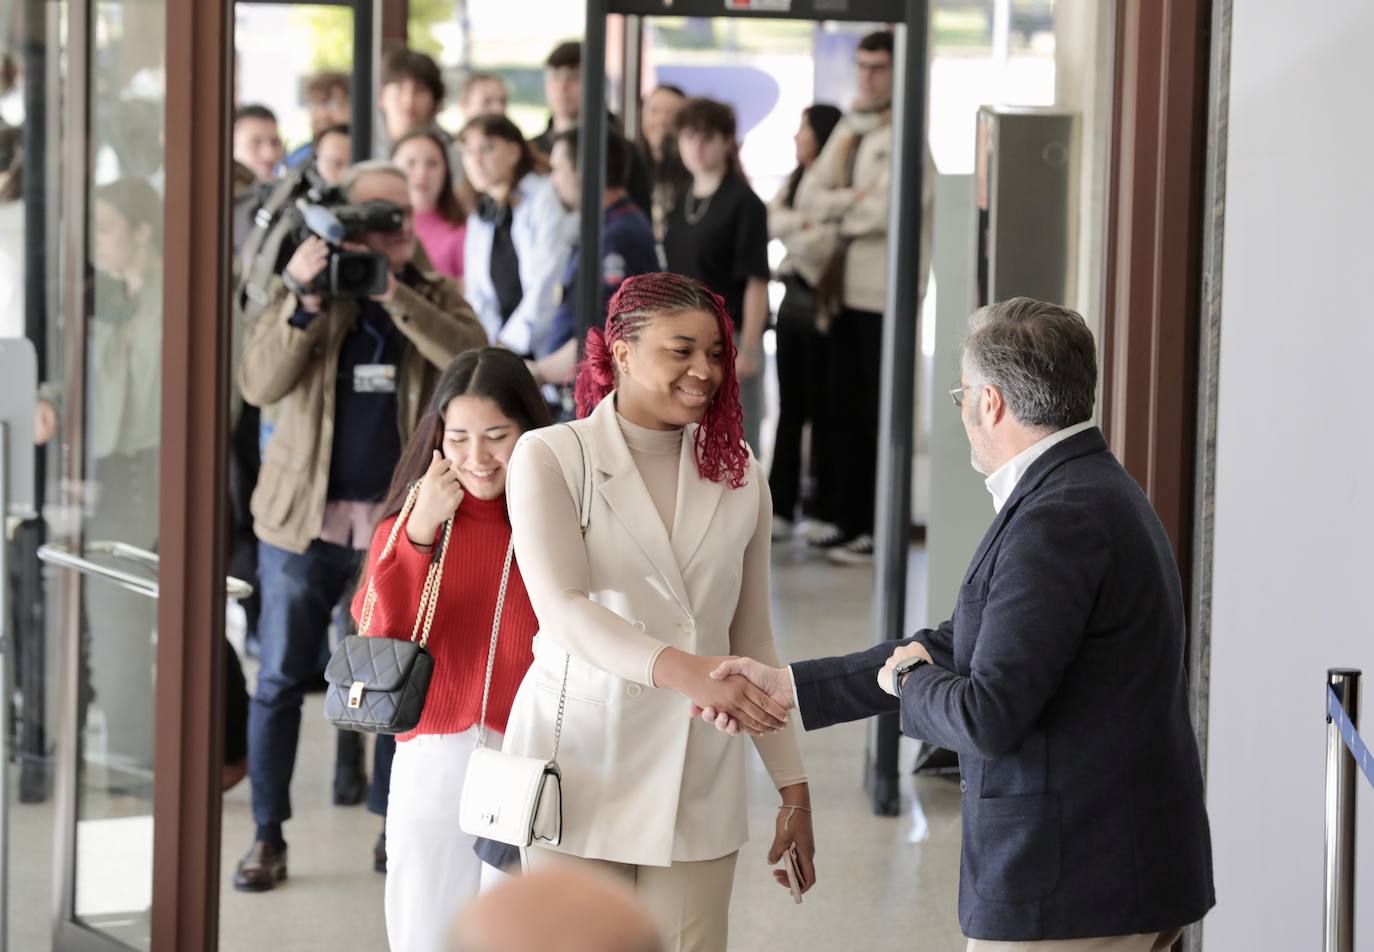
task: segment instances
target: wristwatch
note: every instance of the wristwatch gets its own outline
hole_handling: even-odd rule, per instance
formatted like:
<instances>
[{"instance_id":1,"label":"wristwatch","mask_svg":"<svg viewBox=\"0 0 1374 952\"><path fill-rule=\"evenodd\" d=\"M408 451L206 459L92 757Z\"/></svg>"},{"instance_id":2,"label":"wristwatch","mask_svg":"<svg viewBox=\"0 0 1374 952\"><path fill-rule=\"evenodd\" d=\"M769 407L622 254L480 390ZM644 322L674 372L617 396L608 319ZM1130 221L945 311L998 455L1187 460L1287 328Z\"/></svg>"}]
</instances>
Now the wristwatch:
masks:
<instances>
[{"instance_id":1,"label":"wristwatch","mask_svg":"<svg viewBox=\"0 0 1374 952\"><path fill-rule=\"evenodd\" d=\"M893 695L899 698L901 697L902 678L919 666L928 663L923 657L910 657L899 662L894 668L892 678Z\"/></svg>"}]
</instances>

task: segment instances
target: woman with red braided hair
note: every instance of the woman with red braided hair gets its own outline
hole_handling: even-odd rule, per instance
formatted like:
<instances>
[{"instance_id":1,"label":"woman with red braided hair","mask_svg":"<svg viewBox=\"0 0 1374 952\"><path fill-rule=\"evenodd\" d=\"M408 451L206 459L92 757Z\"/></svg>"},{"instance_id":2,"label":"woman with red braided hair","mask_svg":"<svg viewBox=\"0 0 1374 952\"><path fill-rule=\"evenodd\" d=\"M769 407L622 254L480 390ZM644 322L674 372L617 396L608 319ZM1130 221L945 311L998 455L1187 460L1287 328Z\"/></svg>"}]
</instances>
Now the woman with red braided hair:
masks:
<instances>
[{"instance_id":1,"label":"woman with red braided hair","mask_svg":"<svg viewBox=\"0 0 1374 952\"><path fill-rule=\"evenodd\" d=\"M527 869L562 862L599 867L630 880L657 920L670 952L723 952L737 852L747 839L744 742L689 717L692 705L730 709L761 756L781 799L769 860L775 864L795 845L804 890L815 881L809 793L794 728L783 711L746 681L710 677L721 655L775 656L769 609L771 501L767 482L742 435L732 322L721 299L691 278L657 272L628 278L610 301L605 331L592 330L576 387L579 421L526 434L510 459L508 494L515 551L541 628L533 645L535 660L516 695L504 749L529 756L550 757L563 709L558 760L563 780L563 834L559 846L536 845L523 853ZM786 873L776 869L773 877L786 888Z\"/></svg>"}]
</instances>

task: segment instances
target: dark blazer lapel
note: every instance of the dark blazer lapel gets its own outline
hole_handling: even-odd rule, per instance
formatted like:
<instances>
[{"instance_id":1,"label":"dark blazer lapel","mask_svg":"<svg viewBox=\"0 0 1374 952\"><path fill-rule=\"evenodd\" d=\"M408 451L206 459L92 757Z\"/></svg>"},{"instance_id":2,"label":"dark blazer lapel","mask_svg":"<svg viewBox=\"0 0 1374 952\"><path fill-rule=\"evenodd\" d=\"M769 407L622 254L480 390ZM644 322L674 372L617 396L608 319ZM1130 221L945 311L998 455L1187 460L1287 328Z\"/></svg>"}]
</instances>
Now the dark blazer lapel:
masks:
<instances>
[{"instance_id":1,"label":"dark blazer lapel","mask_svg":"<svg viewBox=\"0 0 1374 952\"><path fill-rule=\"evenodd\" d=\"M695 444L698 426L694 425L685 428L679 464L678 488L671 542L678 567L685 570L699 549L706 536L726 490L722 483L703 479L699 474Z\"/></svg>"},{"instance_id":2,"label":"dark blazer lapel","mask_svg":"<svg viewBox=\"0 0 1374 952\"><path fill-rule=\"evenodd\" d=\"M1075 435L1052 447L1043 455L1035 461L1014 487L1013 491L984 537L970 564L963 583L968 583L978 571L994 543L1022 500L1036 490L1050 473L1067 461L1097 452L1106 451L1108 447L1100 429L1095 427Z\"/></svg>"},{"instance_id":3,"label":"dark blazer lapel","mask_svg":"<svg viewBox=\"0 0 1374 952\"><path fill-rule=\"evenodd\" d=\"M634 539L685 611L691 614L692 608L678 562L664 525L631 455L617 421L613 394L599 405L589 419L593 458L596 467L605 477L596 487L630 536ZM677 503L681 506L682 492Z\"/></svg>"}]
</instances>

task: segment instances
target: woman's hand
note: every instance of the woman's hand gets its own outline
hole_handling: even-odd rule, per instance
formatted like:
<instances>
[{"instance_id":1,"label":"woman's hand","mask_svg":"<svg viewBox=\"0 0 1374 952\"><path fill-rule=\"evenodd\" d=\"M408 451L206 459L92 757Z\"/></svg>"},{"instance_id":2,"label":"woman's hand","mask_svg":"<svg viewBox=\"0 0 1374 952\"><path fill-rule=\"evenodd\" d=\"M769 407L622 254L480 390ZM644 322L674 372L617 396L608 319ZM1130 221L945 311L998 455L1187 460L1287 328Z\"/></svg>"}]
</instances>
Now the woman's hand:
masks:
<instances>
[{"instance_id":1,"label":"woman's hand","mask_svg":"<svg viewBox=\"0 0 1374 952\"><path fill-rule=\"evenodd\" d=\"M430 467L423 476L417 500L407 520L405 531L411 542L420 547L428 547L433 545L440 527L454 514L465 496L457 475L457 467L435 449Z\"/></svg>"},{"instance_id":2,"label":"woman's hand","mask_svg":"<svg viewBox=\"0 0 1374 952\"><path fill-rule=\"evenodd\" d=\"M686 696L696 707L712 709L735 719L742 729L757 736L773 732L787 725L787 711L745 677L736 674L719 680L711 678L711 672L727 658L698 656L669 647L659 655L653 672L655 685L674 690Z\"/></svg>"},{"instance_id":3,"label":"woman's hand","mask_svg":"<svg viewBox=\"0 0 1374 952\"><path fill-rule=\"evenodd\" d=\"M776 864L781 861L788 848L795 843L798 855L798 866L801 878L799 886L803 894L816 883L815 858L815 844L808 784L802 783L787 787L780 791L784 802L779 808L775 829L775 837L767 858L770 864ZM774 879L785 888L790 888L785 868L773 870Z\"/></svg>"}]
</instances>

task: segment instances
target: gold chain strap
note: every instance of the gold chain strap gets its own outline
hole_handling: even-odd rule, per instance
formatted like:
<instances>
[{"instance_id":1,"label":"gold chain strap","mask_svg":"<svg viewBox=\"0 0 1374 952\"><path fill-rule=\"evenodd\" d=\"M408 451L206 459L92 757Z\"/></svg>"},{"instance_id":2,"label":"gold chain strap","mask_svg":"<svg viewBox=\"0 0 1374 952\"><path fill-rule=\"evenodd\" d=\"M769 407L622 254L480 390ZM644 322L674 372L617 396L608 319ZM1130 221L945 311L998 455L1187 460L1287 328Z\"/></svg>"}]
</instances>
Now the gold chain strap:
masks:
<instances>
[{"instance_id":1,"label":"gold chain strap","mask_svg":"<svg viewBox=\"0 0 1374 952\"><path fill-rule=\"evenodd\" d=\"M418 641L422 649L426 647L438 600L439 589L453 528L454 516L445 521L443 537L437 560L431 564L422 596L420 608L417 612L416 627L412 634L412 641Z\"/></svg>"},{"instance_id":2,"label":"gold chain strap","mask_svg":"<svg viewBox=\"0 0 1374 952\"><path fill-rule=\"evenodd\" d=\"M444 534L438 560L430 565L421 594L411 641L419 640L422 647L426 645L432 623L443 566L451 537L454 519L450 517L444 525ZM376 567L393 554L401 531L417 500L422 481L416 482L411 488L393 526L385 546L368 578L367 590L360 618L359 633L365 636L369 634L376 601L374 579Z\"/></svg>"}]
</instances>

